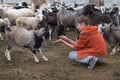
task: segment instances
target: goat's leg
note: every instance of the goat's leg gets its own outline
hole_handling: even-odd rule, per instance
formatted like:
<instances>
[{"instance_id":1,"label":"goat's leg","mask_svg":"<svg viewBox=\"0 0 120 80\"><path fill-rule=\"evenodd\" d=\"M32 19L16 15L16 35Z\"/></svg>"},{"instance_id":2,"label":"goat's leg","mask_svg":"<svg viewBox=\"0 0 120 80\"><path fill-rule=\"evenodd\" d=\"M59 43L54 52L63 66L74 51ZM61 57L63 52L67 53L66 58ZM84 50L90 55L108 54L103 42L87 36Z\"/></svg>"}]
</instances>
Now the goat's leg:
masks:
<instances>
[{"instance_id":1,"label":"goat's leg","mask_svg":"<svg viewBox=\"0 0 120 80\"><path fill-rule=\"evenodd\" d=\"M34 54L34 58L35 62L37 62L38 64L39 60L36 56L36 54Z\"/></svg>"},{"instance_id":2,"label":"goat's leg","mask_svg":"<svg viewBox=\"0 0 120 80\"><path fill-rule=\"evenodd\" d=\"M49 35L50 33L49 38L50 42L52 39L52 29L49 24Z\"/></svg>"},{"instance_id":3,"label":"goat's leg","mask_svg":"<svg viewBox=\"0 0 120 80\"><path fill-rule=\"evenodd\" d=\"M2 35L0 31L0 36L1 40L4 40Z\"/></svg>"},{"instance_id":4,"label":"goat's leg","mask_svg":"<svg viewBox=\"0 0 120 80\"><path fill-rule=\"evenodd\" d=\"M70 31L70 28L67 27L66 30L69 31Z\"/></svg>"},{"instance_id":5,"label":"goat's leg","mask_svg":"<svg viewBox=\"0 0 120 80\"><path fill-rule=\"evenodd\" d=\"M120 42L119 45L117 47L117 51L120 51Z\"/></svg>"},{"instance_id":6,"label":"goat's leg","mask_svg":"<svg viewBox=\"0 0 120 80\"><path fill-rule=\"evenodd\" d=\"M5 57L6 55L7 60L11 61L10 50L10 46L6 46Z\"/></svg>"},{"instance_id":7,"label":"goat's leg","mask_svg":"<svg viewBox=\"0 0 120 80\"><path fill-rule=\"evenodd\" d=\"M45 61L48 61L48 59L44 56L42 51L42 47L38 48L38 49L42 57Z\"/></svg>"},{"instance_id":8,"label":"goat's leg","mask_svg":"<svg viewBox=\"0 0 120 80\"><path fill-rule=\"evenodd\" d=\"M35 62L37 62L38 64L39 60L36 55L36 51L34 49L30 50L33 52Z\"/></svg>"},{"instance_id":9,"label":"goat's leg","mask_svg":"<svg viewBox=\"0 0 120 80\"><path fill-rule=\"evenodd\" d=\"M117 25L120 26L119 21L119 13L117 16Z\"/></svg>"},{"instance_id":10,"label":"goat's leg","mask_svg":"<svg viewBox=\"0 0 120 80\"><path fill-rule=\"evenodd\" d=\"M110 55L114 55L116 52L119 45L119 43L117 43L110 53Z\"/></svg>"},{"instance_id":11,"label":"goat's leg","mask_svg":"<svg viewBox=\"0 0 120 80\"><path fill-rule=\"evenodd\" d=\"M118 45L117 50L118 51L120 51L120 47Z\"/></svg>"},{"instance_id":12,"label":"goat's leg","mask_svg":"<svg viewBox=\"0 0 120 80\"><path fill-rule=\"evenodd\" d=\"M116 52L116 48L114 47L110 53L110 55L114 55Z\"/></svg>"}]
</instances>

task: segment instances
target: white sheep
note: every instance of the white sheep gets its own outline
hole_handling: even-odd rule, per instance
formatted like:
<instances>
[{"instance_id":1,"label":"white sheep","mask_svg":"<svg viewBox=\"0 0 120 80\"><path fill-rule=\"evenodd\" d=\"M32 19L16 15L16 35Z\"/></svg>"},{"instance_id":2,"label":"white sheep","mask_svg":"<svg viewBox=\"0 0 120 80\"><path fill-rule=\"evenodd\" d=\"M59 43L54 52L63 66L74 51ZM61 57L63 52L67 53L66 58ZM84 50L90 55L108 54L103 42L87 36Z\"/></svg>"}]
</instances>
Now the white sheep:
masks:
<instances>
[{"instance_id":1,"label":"white sheep","mask_svg":"<svg viewBox=\"0 0 120 80\"><path fill-rule=\"evenodd\" d=\"M37 29L38 24L39 26L40 19L36 17L20 17L16 19L16 25L19 26L23 26L27 29L33 29L33 30Z\"/></svg>"},{"instance_id":2,"label":"white sheep","mask_svg":"<svg viewBox=\"0 0 120 80\"><path fill-rule=\"evenodd\" d=\"M41 54L42 56L45 61L48 61L48 59L44 56L42 52L41 47L43 40L44 35L46 38L46 35L50 35L49 34L48 28L43 28L45 29L41 28L40 30L27 30L26 28L22 27L12 26L14 27L6 28L7 43L5 54L5 56L8 58L6 59L10 61L11 59L10 55L10 51L13 46L13 44L17 44L16 45L21 47L25 47L29 48L32 52L33 53L35 62L39 62L39 60L36 55L36 51L38 50Z\"/></svg>"},{"instance_id":3,"label":"white sheep","mask_svg":"<svg viewBox=\"0 0 120 80\"><path fill-rule=\"evenodd\" d=\"M24 8L16 10L17 9L5 9L2 7L1 6L0 10L2 18L5 18L6 17L10 20L11 24L15 24L15 20L19 17L31 17L35 16L35 13L32 9Z\"/></svg>"},{"instance_id":4,"label":"white sheep","mask_svg":"<svg viewBox=\"0 0 120 80\"><path fill-rule=\"evenodd\" d=\"M42 14L42 10L39 10L35 17L20 17L16 19L16 25L19 26L23 26L27 28L28 29L37 29L37 27L39 24L43 19L44 15Z\"/></svg>"}]
</instances>

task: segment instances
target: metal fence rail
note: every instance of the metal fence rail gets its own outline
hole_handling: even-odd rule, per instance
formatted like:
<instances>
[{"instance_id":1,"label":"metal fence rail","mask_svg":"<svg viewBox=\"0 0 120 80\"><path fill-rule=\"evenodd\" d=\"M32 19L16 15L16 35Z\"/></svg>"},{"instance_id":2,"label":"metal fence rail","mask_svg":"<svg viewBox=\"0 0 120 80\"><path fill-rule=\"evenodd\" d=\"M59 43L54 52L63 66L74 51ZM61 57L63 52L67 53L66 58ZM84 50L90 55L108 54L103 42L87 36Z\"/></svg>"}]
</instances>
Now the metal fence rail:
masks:
<instances>
[{"instance_id":1,"label":"metal fence rail","mask_svg":"<svg viewBox=\"0 0 120 80\"><path fill-rule=\"evenodd\" d=\"M108 7L114 4L119 5L120 5L120 0L104 0L105 6L109 6Z\"/></svg>"},{"instance_id":2,"label":"metal fence rail","mask_svg":"<svg viewBox=\"0 0 120 80\"><path fill-rule=\"evenodd\" d=\"M3 4L9 3L13 3L26 2L30 2L30 0L3 0Z\"/></svg>"},{"instance_id":3,"label":"metal fence rail","mask_svg":"<svg viewBox=\"0 0 120 80\"><path fill-rule=\"evenodd\" d=\"M58 1L58 2L62 1L66 3L64 4L75 4L73 3L82 4L88 4L89 2L89 0L45 0L47 4L48 3L52 3L54 1ZM114 4L119 5L120 5L120 0L104 0L104 5L106 6L110 6ZM16 3L25 1L26 2L30 2L32 0L2 0L4 4L9 3ZM39 0L39 1L40 1L41 0Z\"/></svg>"},{"instance_id":4,"label":"metal fence rail","mask_svg":"<svg viewBox=\"0 0 120 80\"><path fill-rule=\"evenodd\" d=\"M75 3L80 4L88 4L89 2L89 0L46 0L46 3L50 3L54 1L59 1L57 2L62 1L63 1L67 4ZM113 4L120 5L120 0L104 0L104 6L108 6L108 7L112 5Z\"/></svg>"},{"instance_id":5,"label":"metal fence rail","mask_svg":"<svg viewBox=\"0 0 120 80\"><path fill-rule=\"evenodd\" d=\"M58 1L58 2L62 1L66 3L64 4L71 4L75 3L80 4L88 4L89 2L89 0L46 0L46 3L52 3L54 1Z\"/></svg>"}]
</instances>

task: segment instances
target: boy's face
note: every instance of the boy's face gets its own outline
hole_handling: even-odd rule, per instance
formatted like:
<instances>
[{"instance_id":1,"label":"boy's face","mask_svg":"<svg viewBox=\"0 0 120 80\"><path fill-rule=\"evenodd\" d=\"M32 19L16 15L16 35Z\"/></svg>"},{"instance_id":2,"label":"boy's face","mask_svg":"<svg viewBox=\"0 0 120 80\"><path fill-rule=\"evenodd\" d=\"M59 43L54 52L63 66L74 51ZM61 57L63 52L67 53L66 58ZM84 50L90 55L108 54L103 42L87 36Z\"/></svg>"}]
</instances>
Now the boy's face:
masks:
<instances>
[{"instance_id":1,"label":"boy's face","mask_svg":"<svg viewBox=\"0 0 120 80\"><path fill-rule=\"evenodd\" d=\"M82 31L86 26L85 23L77 23L76 25L76 29L78 29L78 31Z\"/></svg>"}]
</instances>

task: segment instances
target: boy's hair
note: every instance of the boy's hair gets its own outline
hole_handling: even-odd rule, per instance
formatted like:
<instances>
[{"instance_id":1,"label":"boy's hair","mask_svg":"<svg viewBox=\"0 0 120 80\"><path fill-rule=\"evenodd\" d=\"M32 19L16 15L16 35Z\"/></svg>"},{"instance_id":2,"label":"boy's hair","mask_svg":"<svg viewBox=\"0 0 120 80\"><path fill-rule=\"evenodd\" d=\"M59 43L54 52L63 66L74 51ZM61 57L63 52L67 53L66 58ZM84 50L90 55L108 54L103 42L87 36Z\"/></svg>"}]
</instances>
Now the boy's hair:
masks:
<instances>
[{"instance_id":1,"label":"boy's hair","mask_svg":"<svg viewBox=\"0 0 120 80\"><path fill-rule=\"evenodd\" d=\"M80 23L86 23L84 24L88 25L88 18L82 15L83 16L79 16L75 21L75 25L78 23L82 24Z\"/></svg>"}]
</instances>

